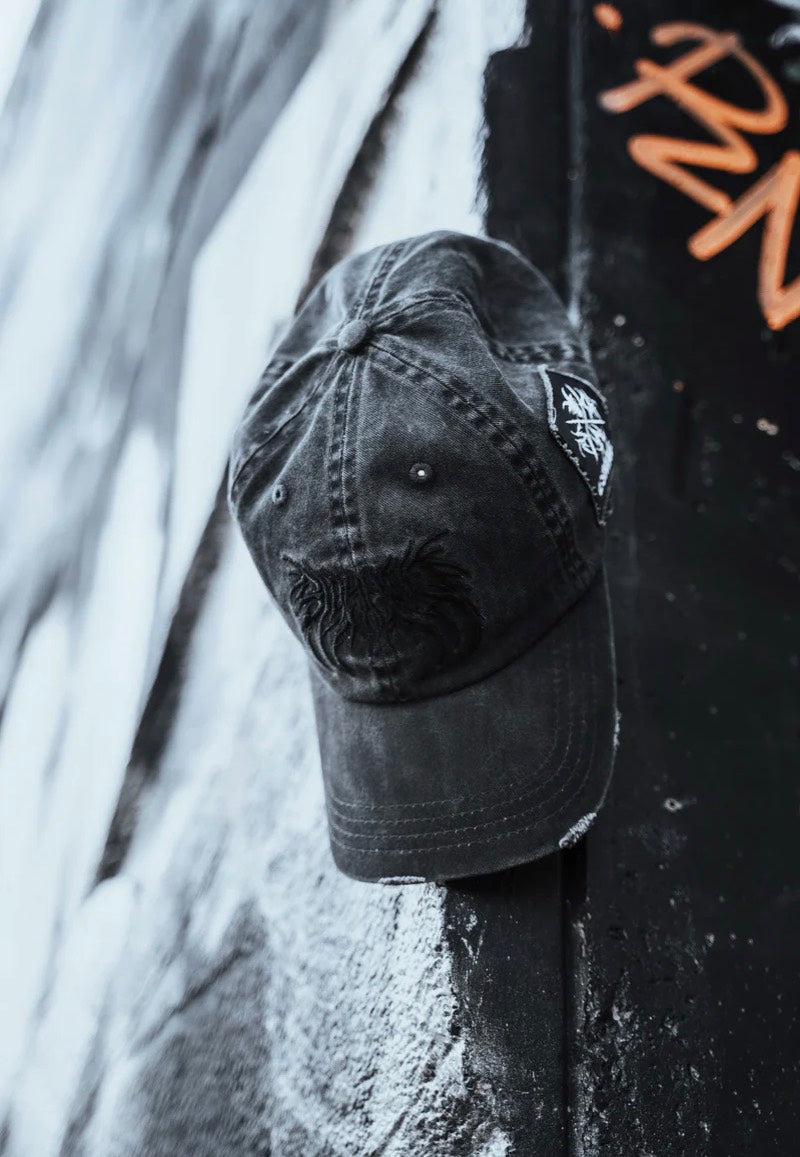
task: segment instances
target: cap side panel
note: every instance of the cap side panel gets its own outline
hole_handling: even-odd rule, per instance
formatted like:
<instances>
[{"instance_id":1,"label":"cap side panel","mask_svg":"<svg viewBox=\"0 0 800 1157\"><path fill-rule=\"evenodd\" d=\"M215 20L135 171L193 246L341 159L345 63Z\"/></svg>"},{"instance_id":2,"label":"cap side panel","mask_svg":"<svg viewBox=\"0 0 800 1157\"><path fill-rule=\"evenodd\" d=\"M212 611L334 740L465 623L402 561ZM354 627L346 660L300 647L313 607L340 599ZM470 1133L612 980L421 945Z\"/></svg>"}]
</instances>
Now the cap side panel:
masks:
<instances>
[{"instance_id":1,"label":"cap side panel","mask_svg":"<svg viewBox=\"0 0 800 1157\"><path fill-rule=\"evenodd\" d=\"M251 399L237 434L231 456L229 495L235 512L240 500L240 491L247 481L262 452L299 418L308 413L309 407L324 394L336 370L336 361L314 350L299 362L285 366L281 362L279 372L274 375L269 367L264 372L258 389ZM313 368L318 363L321 372L314 374Z\"/></svg>"},{"instance_id":2,"label":"cap side panel","mask_svg":"<svg viewBox=\"0 0 800 1157\"><path fill-rule=\"evenodd\" d=\"M374 359L365 371L358 433L358 472L352 483L360 495L361 530L371 561L391 568L388 608L378 592L378 605L390 611L383 619L386 632L396 639L404 660L395 666L408 701L429 698L483 678L532 645L585 589L564 580L557 553L534 495L502 452L487 438L483 422L466 410L453 408L425 375L411 375L403 364ZM363 701L369 696L341 680L325 676L327 682L347 698ZM421 460L429 467L433 478L421 485L410 479L409 465ZM481 642L471 650L461 642L477 633L472 626L479 617ZM437 555L417 552L431 535L436 538Z\"/></svg>"},{"instance_id":3,"label":"cap side panel","mask_svg":"<svg viewBox=\"0 0 800 1157\"><path fill-rule=\"evenodd\" d=\"M585 588L593 571L578 550L571 525L558 496L524 433L491 403L476 396L463 381L420 356L417 349L413 355L398 351L396 342L385 334L372 340L376 353L385 355L404 365L407 370L435 383L442 392L442 397L455 409L468 410L476 421L481 422L489 439L505 456L527 486L537 497L537 509L541 514L548 535L557 551L565 576L580 588Z\"/></svg>"}]
</instances>

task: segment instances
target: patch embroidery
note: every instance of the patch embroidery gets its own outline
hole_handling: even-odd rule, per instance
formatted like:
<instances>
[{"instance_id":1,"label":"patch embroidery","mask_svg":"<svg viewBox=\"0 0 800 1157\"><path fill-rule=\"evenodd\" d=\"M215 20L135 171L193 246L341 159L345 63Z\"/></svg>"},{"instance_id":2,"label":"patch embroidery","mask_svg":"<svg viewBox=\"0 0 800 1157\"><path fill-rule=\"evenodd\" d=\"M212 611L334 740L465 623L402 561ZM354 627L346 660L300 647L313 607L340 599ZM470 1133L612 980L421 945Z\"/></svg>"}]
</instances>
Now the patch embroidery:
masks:
<instances>
[{"instance_id":1,"label":"patch embroidery","mask_svg":"<svg viewBox=\"0 0 800 1157\"><path fill-rule=\"evenodd\" d=\"M416 681L459 660L477 647L481 637L481 616L471 597L470 577L460 565L447 558L440 540L447 531L442 531L422 541L410 542L399 554L388 553L379 563L356 566L315 566L283 555L294 581L288 599L311 652L327 668L359 677L369 669L396 691L413 690Z\"/></svg>"},{"instance_id":2,"label":"patch embroidery","mask_svg":"<svg viewBox=\"0 0 800 1157\"><path fill-rule=\"evenodd\" d=\"M613 447L607 431L608 414L605 401L599 391L590 383L574 375L540 367L540 372L547 395L548 422L553 436L582 476L590 492L598 522L602 525L605 521L608 492L607 485L613 461Z\"/></svg>"}]
</instances>

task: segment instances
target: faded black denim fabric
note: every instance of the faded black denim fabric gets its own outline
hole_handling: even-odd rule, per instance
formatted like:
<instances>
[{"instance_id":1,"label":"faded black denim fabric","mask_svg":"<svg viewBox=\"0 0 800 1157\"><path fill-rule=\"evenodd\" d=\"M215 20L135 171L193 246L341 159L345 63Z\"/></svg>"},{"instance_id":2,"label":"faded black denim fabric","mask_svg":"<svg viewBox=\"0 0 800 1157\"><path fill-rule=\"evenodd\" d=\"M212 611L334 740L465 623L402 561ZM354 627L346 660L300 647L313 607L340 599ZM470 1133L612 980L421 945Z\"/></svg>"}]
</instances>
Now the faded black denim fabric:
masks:
<instances>
[{"instance_id":1,"label":"faded black denim fabric","mask_svg":"<svg viewBox=\"0 0 800 1157\"><path fill-rule=\"evenodd\" d=\"M616 715L614 653L603 553L613 458L606 406L586 351L550 285L508 244L438 230L380 247L338 263L310 294L271 357L237 429L229 469L229 502L256 565L286 621L308 652L333 855L341 870L362 880L444 879L486 872L539 857L582 835L603 801L613 766Z\"/></svg>"}]
</instances>

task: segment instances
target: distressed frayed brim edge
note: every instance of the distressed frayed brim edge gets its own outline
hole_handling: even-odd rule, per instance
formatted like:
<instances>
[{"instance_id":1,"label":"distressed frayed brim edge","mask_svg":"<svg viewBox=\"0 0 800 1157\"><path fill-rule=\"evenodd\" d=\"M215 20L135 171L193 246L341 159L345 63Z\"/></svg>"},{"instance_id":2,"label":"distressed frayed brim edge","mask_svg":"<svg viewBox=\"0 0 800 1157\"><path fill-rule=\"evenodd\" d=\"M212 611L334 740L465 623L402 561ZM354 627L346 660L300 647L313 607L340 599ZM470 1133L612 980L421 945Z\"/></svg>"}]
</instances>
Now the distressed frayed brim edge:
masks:
<instances>
[{"instance_id":1,"label":"distressed frayed brim edge","mask_svg":"<svg viewBox=\"0 0 800 1157\"><path fill-rule=\"evenodd\" d=\"M479 683L423 702L383 705L344 700L310 668L325 789L331 850L337 866L347 875L363 881L391 883L438 881L485 874L541 858L579 840L590 827L605 798L613 770L617 726L615 658L607 580L604 568L587 592L531 649ZM510 767L508 751L491 750L487 738L498 718L516 730L515 764ZM435 785L449 782L460 786L443 796ZM556 725L543 733L540 721L555 717Z\"/></svg>"}]
</instances>

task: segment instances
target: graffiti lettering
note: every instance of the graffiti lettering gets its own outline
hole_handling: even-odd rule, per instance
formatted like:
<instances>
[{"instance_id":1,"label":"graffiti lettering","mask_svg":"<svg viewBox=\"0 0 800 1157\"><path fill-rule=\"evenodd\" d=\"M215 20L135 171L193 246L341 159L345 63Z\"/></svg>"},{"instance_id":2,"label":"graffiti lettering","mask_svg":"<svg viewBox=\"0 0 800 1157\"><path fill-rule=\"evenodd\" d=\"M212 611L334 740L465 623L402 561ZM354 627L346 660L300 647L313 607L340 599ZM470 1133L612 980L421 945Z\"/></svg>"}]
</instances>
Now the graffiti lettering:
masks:
<instances>
[{"instance_id":1,"label":"graffiti lettering","mask_svg":"<svg viewBox=\"0 0 800 1157\"><path fill-rule=\"evenodd\" d=\"M734 242L760 218L766 216L758 273L758 299L765 317L772 329L780 330L800 315L800 276L787 286L783 284L788 251L800 201L800 152L788 151L782 160L733 205L728 213L719 216L694 235L689 242L690 252L700 260L707 260Z\"/></svg>"},{"instance_id":2,"label":"graffiti lettering","mask_svg":"<svg viewBox=\"0 0 800 1157\"><path fill-rule=\"evenodd\" d=\"M765 221L758 276L758 301L769 327L779 330L800 315L800 276L790 285L784 284L789 247L800 196L800 153L792 151L737 201L686 167L691 166L737 174L753 173L759 164L756 152L742 134L775 134L787 126L788 110L783 92L763 66L743 48L737 33L716 31L695 23L676 22L656 26L651 33L653 43L664 48L688 42L698 45L666 66L643 58L634 63L638 79L600 94L600 104L611 113L625 113L659 95L669 98L709 132L716 143L650 134L632 135L627 146L635 162L717 216L688 240L689 252L699 260L708 260L730 245L762 217ZM739 62L759 87L764 107L757 109L744 108L710 94L692 82L696 75L729 56Z\"/></svg>"}]
</instances>

